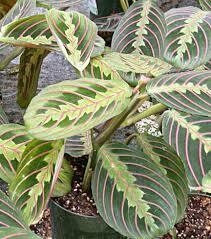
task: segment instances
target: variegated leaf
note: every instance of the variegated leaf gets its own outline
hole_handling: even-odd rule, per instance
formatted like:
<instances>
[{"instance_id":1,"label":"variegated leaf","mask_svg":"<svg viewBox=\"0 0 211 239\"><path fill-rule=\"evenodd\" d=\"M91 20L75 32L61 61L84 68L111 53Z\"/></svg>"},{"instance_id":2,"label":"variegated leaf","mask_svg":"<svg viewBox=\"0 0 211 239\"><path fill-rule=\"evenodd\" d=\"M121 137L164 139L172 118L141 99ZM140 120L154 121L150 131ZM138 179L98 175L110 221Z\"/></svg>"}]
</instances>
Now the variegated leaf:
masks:
<instances>
[{"instance_id":1,"label":"variegated leaf","mask_svg":"<svg viewBox=\"0 0 211 239\"><path fill-rule=\"evenodd\" d=\"M105 46L105 40L101 37L97 35L94 43L94 47L92 52L91 55L92 58L98 56L99 56L104 52Z\"/></svg>"},{"instance_id":2,"label":"variegated leaf","mask_svg":"<svg viewBox=\"0 0 211 239\"><path fill-rule=\"evenodd\" d=\"M211 125L211 118L202 116L195 116L189 115L172 110L173 111L168 111L164 114L163 123L163 129L164 139L172 146L173 146L177 153L181 158L185 166L189 182L191 188L200 190L209 191L211 188L211 181L210 185L206 185L207 188L203 187L202 182L203 179L208 173L211 169L211 131L210 133Z\"/></svg>"},{"instance_id":3,"label":"variegated leaf","mask_svg":"<svg viewBox=\"0 0 211 239\"><path fill-rule=\"evenodd\" d=\"M19 105L23 108L27 107L31 100L35 95L37 90L38 83L42 62L49 52L47 50L39 48L26 48L21 56L20 61L19 69L18 82L18 86L17 101Z\"/></svg>"},{"instance_id":4,"label":"variegated leaf","mask_svg":"<svg viewBox=\"0 0 211 239\"><path fill-rule=\"evenodd\" d=\"M165 38L166 30L166 24L163 12L159 9L155 1L149 0L140 0L132 4L120 22L113 36L112 43L112 50L123 53L130 53L134 52L150 56L159 57L163 55L164 42Z\"/></svg>"},{"instance_id":5,"label":"variegated leaf","mask_svg":"<svg viewBox=\"0 0 211 239\"><path fill-rule=\"evenodd\" d=\"M211 58L205 65L205 70L211 70Z\"/></svg>"},{"instance_id":6,"label":"variegated leaf","mask_svg":"<svg viewBox=\"0 0 211 239\"><path fill-rule=\"evenodd\" d=\"M47 21L52 32L60 48L67 59L70 63L80 71L83 71L89 63L91 54L93 50L95 41L97 34L97 28L95 24L85 16L77 12L68 12L60 11L55 9L51 9L51 10L47 12L46 17Z\"/></svg>"},{"instance_id":7,"label":"variegated leaf","mask_svg":"<svg viewBox=\"0 0 211 239\"><path fill-rule=\"evenodd\" d=\"M74 173L73 168L71 166L70 161L68 161L65 157L63 160L62 166L59 173L55 186L53 192L52 197L59 197L63 196L69 192L71 191L72 178Z\"/></svg>"},{"instance_id":8,"label":"variegated leaf","mask_svg":"<svg viewBox=\"0 0 211 239\"><path fill-rule=\"evenodd\" d=\"M84 0L37 0L38 5L40 4L41 6L45 6L49 8L49 9L51 8L64 9L73 7L81 4Z\"/></svg>"},{"instance_id":9,"label":"variegated leaf","mask_svg":"<svg viewBox=\"0 0 211 239\"><path fill-rule=\"evenodd\" d=\"M134 150L121 143L111 143L103 146L98 153L98 162L93 176L92 187L93 195L99 212L108 225L109 225L122 234L130 238L142 238L149 239L156 238L164 234L173 227L177 219L177 202L170 182L166 175L163 173L163 169L156 163L152 161L149 157L139 150Z\"/></svg>"},{"instance_id":10,"label":"variegated leaf","mask_svg":"<svg viewBox=\"0 0 211 239\"><path fill-rule=\"evenodd\" d=\"M111 66L107 60L106 62L102 56L101 56L91 59L90 63L87 67L83 72L84 76L90 78L102 79L106 80L110 80L118 82L120 85L122 81L122 83L125 84L124 82L117 71L115 70L113 65Z\"/></svg>"},{"instance_id":11,"label":"variegated leaf","mask_svg":"<svg viewBox=\"0 0 211 239\"><path fill-rule=\"evenodd\" d=\"M168 31L166 36L164 58L169 62L175 66L184 69L193 69L207 62L211 57L210 49L211 47L211 12L205 12L200 9L192 7L186 7L184 8L172 9L166 13L166 19Z\"/></svg>"},{"instance_id":12,"label":"variegated leaf","mask_svg":"<svg viewBox=\"0 0 211 239\"><path fill-rule=\"evenodd\" d=\"M201 6L203 9L203 10L207 11L211 11L211 1L209 0L199 0L199 2Z\"/></svg>"},{"instance_id":13,"label":"variegated leaf","mask_svg":"<svg viewBox=\"0 0 211 239\"><path fill-rule=\"evenodd\" d=\"M0 124L5 124L9 123L9 122L8 118L3 109L1 105L0 106Z\"/></svg>"},{"instance_id":14,"label":"variegated leaf","mask_svg":"<svg viewBox=\"0 0 211 239\"><path fill-rule=\"evenodd\" d=\"M58 141L44 141L34 140L28 144L22 156L21 162L19 164L16 175L11 184L9 188L10 197L18 209L22 211L25 220L29 225L38 222L42 216L42 214L47 205L49 199L53 191L53 188L56 182L61 166L63 158L64 150L64 143L62 140Z\"/></svg>"},{"instance_id":15,"label":"variegated leaf","mask_svg":"<svg viewBox=\"0 0 211 239\"><path fill-rule=\"evenodd\" d=\"M58 46L54 38L48 25L45 16L46 15L40 14L13 21L12 23L6 25L1 29L0 36L0 42L8 43L13 45L25 47L29 47L33 48L40 47L50 49L58 49Z\"/></svg>"},{"instance_id":16,"label":"variegated leaf","mask_svg":"<svg viewBox=\"0 0 211 239\"><path fill-rule=\"evenodd\" d=\"M148 94L160 102L172 108L189 113L198 115L211 116L211 71L198 71L200 72L195 71L191 72L186 72L166 75L151 81L147 86L147 90Z\"/></svg>"},{"instance_id":17,"label":"variegated leaf","mask_svg":"<svg viewBox=\"0 0 211 239\"><path fill-rule=\"evenodd\" d=\"M0 21L0 28L1 28L6 25L10 23L15 20L26 17L28 15L30 15L35 8L36 6L36 0L18 0L6 15Z\"/></svg>"},{"instance_id":18,"label":"variegated leaf","mask_svg":"<svg viewBox=\"0 0 211 239\"><path fill-rule=\"evenodd\" d=\"M0 238L3 239L30 239L28 238L33 239L42 239L39 237L35 234L30 231L30 229L26 230L14 227L10 227L8 228L0 228Z\"/></svg>"},{"instance_id":19,"label":"variegated leaf","mask_svg":"<svg viewBox=\"0 0 211 239\"><path fill-rule=\"evenodd\" d=\"M174 191L174 193L177 199L177 222L181 220L184 216L185 211L187 204L189 190L188 183L183 163L176 153L162 138L153 136L148 134L138 134L137 140L143 151L146 154L155 162L163 168L165 174L169 179Z\"/></svg>"},{"instance_id":20,"label":"variegated leaf","mask_svg":"<svg viewBox=\"0 0 211 239\"><path fill-rule=\"evenodd\" d=\"M165 73L169 72L169 71L172 67L171 65L157 58L138 54L130 54L118 53L114 53L108 54L104 56L104 61L105 61L109 64L115 69L119 71L126 72L126 73L131 72L143 74L147 74L147 75L156 77Z\"/></svg>"},{"instance_id":21,"label":"variegated leaf","mask_svg":"<svg viewBox=\"0 0 211 239\"><path fill-rule=\"evenodd\" d=\"M16 173L16 170L26 146L31 140L31 138L27 133L24 127L20 125L14 124L3 124L1 125L0 126L0 178L7 182L7 183L11 183Z\"/></svg>"},{"instance_id":22,"label":"variegated leaf","mask_svg":"<svg viewBox=\"0 0 211 239\"><path fill-rule=\"evenodd\" d=\"M45 140L50 140L69 137L80 134L117 115L121 113L128 105L132 91L127 84L117 84L116 82L104 80L98 81L95 79L84 78L72 81L72 80L64 81L54 85L49 86L44 89L36 96L32 100L26 111L24 118L27 128L34 137Z\"/></svg>"},{"instance_id":23,"label":"variegated leaf","mask_svg":"<svg viewBox=\"0 0 211 239\"><path fill-rule=\"evenodd\" d=\"M20 0L16 2L16 3L10 10L0 21L0 29L5 25L10 23L13 21L27 16L30 15L35 8L36 4L36 0ZM15 48L6 43L1 43L0 46L0 70L2 69L9 64L10 61L16 57L22 52L22 48L18 47Z\"/></svg>"},{"instance_id":24,"label":"variegated leaf","mask_svg":"<svg viewBox=\"0 0 211 239\"><path fill-rule=\"evenodd\" d=\"M87 132L81 133L83 134L73 136L66 139L65 148L65 152L73 157L79 157L90 154L91 153L93 148L92 145L92 139L91 132L89 129Z\"/></svg>"},{"instance_id":25,"label":"variegated leaf","mask_svg":"<svg viewBox=\"0 0 211 239\"><path fill-rule=\"evenodd\" d=\"M20 211L15 207L13 202L10 200L8 196L6 196L0 189L0 229L5 228L15 227L18 228L27 229L28 227L27 225L24 221L23 217ZM1 237L0 237L1 239L3 238Z\"/></svg>"}]
</instances>

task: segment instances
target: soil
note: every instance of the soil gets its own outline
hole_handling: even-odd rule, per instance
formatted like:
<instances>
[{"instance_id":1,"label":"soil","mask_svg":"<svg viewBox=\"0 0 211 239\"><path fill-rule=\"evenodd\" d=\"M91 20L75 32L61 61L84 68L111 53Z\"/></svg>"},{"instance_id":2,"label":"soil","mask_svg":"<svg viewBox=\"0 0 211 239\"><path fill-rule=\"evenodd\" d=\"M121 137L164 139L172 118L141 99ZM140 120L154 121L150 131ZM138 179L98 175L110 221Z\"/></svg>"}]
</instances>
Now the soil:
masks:
<instances>
[{"instance_id":1,"label":"soil","mask_svg":"<svg viewBox=\"0 0 211 239\"><path fill-rule=\"evenodd\" d=\"M188 205L184 219L176 225L177 238L184 239L211 239L211 197L206 196L202 195L190 195ZM55 198L54 199L57 203L75 213L86 215L90 216L97 215L97 210L93 199L91 193L83 193L81 185L82 185L82 178L85 170L85 166L87 162L87 157L80 158L71 158L71 164L74 170L74 175L72 185L72 191L63 197ZM43 217L38 224L31 226L31 229L38 235L45 239L49 239L52 238L51 231L50 211L48 208L44 213ZM162 239L174 239L170 234L163 236Z\"/></svg>"}]
</instances>

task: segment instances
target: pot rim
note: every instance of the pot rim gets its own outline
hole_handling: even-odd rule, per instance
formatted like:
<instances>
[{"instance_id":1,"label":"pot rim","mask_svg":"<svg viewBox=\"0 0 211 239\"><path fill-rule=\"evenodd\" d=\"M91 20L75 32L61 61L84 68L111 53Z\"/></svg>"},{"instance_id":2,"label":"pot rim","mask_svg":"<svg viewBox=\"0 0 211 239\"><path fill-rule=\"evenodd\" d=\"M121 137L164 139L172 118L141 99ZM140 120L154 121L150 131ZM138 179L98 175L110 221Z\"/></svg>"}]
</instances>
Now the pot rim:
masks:
<instances>
[{"instance_id":1,"label":"pot rim","mask_svg":"<svg viewBox=\"0 0 211 239\"><path fill-rule=\"evenodd\" d=\"M67 209L63 207L54 200L54 198L51 198L50 202L56 205L56 206L67 212L76 216L84 217L92 219L96 219L101 218L99 214L95 216L85 215L73 212L72 211Z\"/></svg>"}]
</instances>

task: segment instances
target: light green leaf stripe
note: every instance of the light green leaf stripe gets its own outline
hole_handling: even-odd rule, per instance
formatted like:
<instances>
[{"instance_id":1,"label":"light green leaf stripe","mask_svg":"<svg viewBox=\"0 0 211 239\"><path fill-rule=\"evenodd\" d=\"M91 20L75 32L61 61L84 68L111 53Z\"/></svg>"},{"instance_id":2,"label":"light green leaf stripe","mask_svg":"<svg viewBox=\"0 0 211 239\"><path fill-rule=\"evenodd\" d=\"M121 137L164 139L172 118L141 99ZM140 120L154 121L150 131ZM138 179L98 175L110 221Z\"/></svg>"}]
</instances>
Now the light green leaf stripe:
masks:
<instances>
[{"instance_id":1,"label":"light green leaf stripe","mask_svg":"<svg viewBox=\"0 0 211 239\"><path fill-rule=\"evenodd\" d=\"M61 50L69 62L80 71L83 71L89 63L92 52L94 48L94 44L97 36L97 26L90 20L85 16L77 12L71 11L73 12L67 12L61 11L54 9L52 9L46 13L46 18L49 26Z\"/></svg>"},{"instance_id":2,"label":"light green leaf stripe","mask_svg":"<svg viewBox=\"0 0 211 239\"><path fill-rule=\"evenodd\" d=\"M130 87L126 84L119 85L112 81L102 80L98 80L90 78L84 78L73 81L69 80L53 85L49 86L44 89L35 97L34 97L26 111L24 118L26 126L30 133L35 137L44 140L52 140L61 138L65 138L83 133L97 125L121 113L128 105L132 91Z\"/></svg>"}]
</instances>

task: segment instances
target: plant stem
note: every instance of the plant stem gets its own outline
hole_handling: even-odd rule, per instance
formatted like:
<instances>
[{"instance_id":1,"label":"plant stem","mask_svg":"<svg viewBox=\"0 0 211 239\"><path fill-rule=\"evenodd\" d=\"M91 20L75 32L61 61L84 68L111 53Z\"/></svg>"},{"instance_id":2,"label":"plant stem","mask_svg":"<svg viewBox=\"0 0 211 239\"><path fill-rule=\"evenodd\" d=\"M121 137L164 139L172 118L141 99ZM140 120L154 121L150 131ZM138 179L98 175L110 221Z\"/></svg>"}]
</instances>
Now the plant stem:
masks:
<instances>
[{"instance_id":1,"label":"plant stem","mask_svg":"<svg viewBox=\"0 0 211 239\"><path fill-rule=\"evenodd\" d=\"M160 113L161 113L168 108L168 107L160 103L159 103L155 105L154 105L148 109L143 112L142 112L131 117L127 119L122 123L121 128L124 127L130 126L131 125L139 121L152 115L154 115Z\"/></svg>"},{"instance_id":2,"label":"plant stem","mask_svg":"<svg viewBox=\"0 0 211 239\"><path fill-rule=\"evenodd\" d=\"M82 190L86 192L87 190L88 192L90 188L90 184L92 172L91 164L92 162L93 154L90 154L88 160L85 172L83 179L82 186Z\"/></svg>"},{"instance_id":3,"label":"plant stem","mask_svg":"<svg viewBox=\"0 0 211 239\"><path fill-rule=\"evenodd\" d=\"M96 150L100 148L112 135L119 126L123 123L126 118L136 106L140 101L141 100L143 100L143 98L137 95L135 95L128 106L125 111L124 111L119 115L110 120L110 121L105 129L101 134L97 136L95 140L94 145L96 149ZM145 97L145 96L146 95L142 96Z\"/></svg>"}]
</instances>

